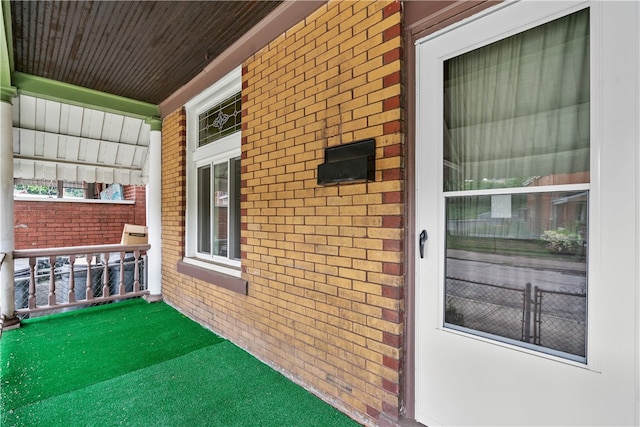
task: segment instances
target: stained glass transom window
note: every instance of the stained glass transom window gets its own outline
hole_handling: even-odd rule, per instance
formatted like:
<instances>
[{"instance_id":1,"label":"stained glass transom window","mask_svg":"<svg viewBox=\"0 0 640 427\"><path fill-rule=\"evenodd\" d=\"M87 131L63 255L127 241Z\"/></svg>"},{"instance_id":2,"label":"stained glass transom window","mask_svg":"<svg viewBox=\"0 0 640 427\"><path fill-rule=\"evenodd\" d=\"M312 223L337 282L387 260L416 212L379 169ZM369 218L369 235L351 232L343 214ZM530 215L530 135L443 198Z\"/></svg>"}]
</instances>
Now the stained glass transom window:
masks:
<instances>
[{"instance_id":1,"label":"stained glass transom window","mask_svg":"<svg viewBox=\"0 0 640 427\"><path fill-rule=\"evenodd\" d=\"M221 102L205 112L199 115L199 132L198 147L201 147L238 131L241 129L241 93L239 92L234 95Z\"/></svg>"}]
</instances>

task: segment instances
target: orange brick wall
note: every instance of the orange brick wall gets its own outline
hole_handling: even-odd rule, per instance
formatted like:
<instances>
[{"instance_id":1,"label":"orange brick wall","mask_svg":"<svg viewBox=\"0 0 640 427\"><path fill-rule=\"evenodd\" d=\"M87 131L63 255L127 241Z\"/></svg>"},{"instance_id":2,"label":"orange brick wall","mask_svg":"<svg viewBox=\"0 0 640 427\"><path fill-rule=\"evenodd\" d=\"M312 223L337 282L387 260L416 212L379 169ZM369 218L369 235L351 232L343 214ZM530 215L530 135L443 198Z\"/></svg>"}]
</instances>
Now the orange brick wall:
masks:
<instances>
[{"instance_id":1,"label":"orange brick wall","mask_svg":"<svg viewBox=\"0 0 640 427\"><path fill-rule=\"evenodd\" d=\"M124 188L124 196L125 200L131 200L135 201L134 208L134 220L133 224L142 225L146 225L146 185L125 185Z\"/></svg>"},{"instance_id":2,"label":"orange brick wall","mask_svg":"<svg viewBox=\"0 0 640 427\"><path fill-rule=\"evenodd\" d=\"M163 129L163 295L168 302L244 348L362 422L375 423L382 417L397 418L399 409L400 371L404 309L403 235L404 207L401 60L401 9L399 1L363 2L330 2L243 63L242 198L242 271L250 286L246 297L176 273L176 264L183 254L185 194L185 118L182 109L165 117ZM324 148L369 138L376 138L376 182L317 186L316 169L324 161Z\"/></svg>"},{"instance_id":3,"label":"orange brick wall","mask_svg":"<svg viewBox=\"0 0 640 427\"><path fill-rule=\"evenodd\" d=\"M184 251L186 191L186 118L184 110L180 109L164 118L162 129L162 261L163 288L163 298L198 320L203 320L201 315L194 315L198 309L203 310L211 304L203 298L199 298L196 287L203 288L201 285L176 272L177 262L182 259Z\"/></svg>"},{"instance_id":4,"label":"orange brick wall","mask_svg":"<svg viewBox=\"0 0 640 427\"><path fill-rule=\"evenodd\" d=\"M124 225L128 223L142 225L146 225L145 200L144 186L136 186L129 190L127 199L135 200L135 204L122 204L87 202L76 201L70 202L56 201L14 200L14 213L15 249L26 249L107 244L116 244L120 242Z\"/></svg>"}]
</instances>

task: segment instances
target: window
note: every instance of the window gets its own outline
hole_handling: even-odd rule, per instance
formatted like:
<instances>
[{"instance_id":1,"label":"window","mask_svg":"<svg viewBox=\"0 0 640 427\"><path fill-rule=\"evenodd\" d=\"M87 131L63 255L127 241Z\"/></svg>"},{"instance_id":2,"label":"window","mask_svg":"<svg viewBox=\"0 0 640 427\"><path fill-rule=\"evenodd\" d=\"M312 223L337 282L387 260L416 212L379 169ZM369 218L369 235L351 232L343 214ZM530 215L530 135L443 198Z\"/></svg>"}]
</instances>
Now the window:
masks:
<instances>
[{"instance_id":1,"label":"window","mask_svg":"<svg viewBox=\"0 0 640 427\"><path fill-rule=\"evenodd\" d=\"M187 154L187 197L185 262L240 277L240 172L241 74L238 68L186 104L188 149Z\"/></svg>"},{"instance_id":2,"label":"window","mask_svg":"<svg viewBox=\"0 0 640 427\"><path fill-rule=\"evenodd\" d=\"M239 243L240 227L239 215L240 201L240 158L233 158L220 163L212 164L207 164L198 168L197 175L198 196L197 200L198 208L198 253L234 259L240 259L240 247Z\"/></svg>"},{"instance_id":3,"label":"window","mask_svg":"<svg viewBox=\"0 0 640 427\"><path fill-rule=\"evenodd\" d=\"M241 92L238 93L216 105L207 111L199 115L199 132L198 147L201 147L214 141L236 132L240 131L241 121Z\"/></svg>"},{"instance_id":4,"label":"window","mask_svg":"<svg viewBox=\"0 0 640 427\"><path fill-rule=\"evenodd\" d=\"M444 324L448 327L505 341L518 341L542 351L581 361L586 361L588 208L590 187L590 88L589 65L589 9L583 10L444 61L444 94L443 189L446 224L446 243Z\"/></svg>"},{"instance_id":5,"label":"window","mask_svg":"<svg viewBox=\"0 0 640 427\"><path fill-rule=\"evenodd\" d=\"M32 196L62 199L93 199L124 200L124 194L122 185L118 184L111 184L80 182L65 181L59 180L32 179L14 178L14 196Z\"/></svg>"}]
</instances>

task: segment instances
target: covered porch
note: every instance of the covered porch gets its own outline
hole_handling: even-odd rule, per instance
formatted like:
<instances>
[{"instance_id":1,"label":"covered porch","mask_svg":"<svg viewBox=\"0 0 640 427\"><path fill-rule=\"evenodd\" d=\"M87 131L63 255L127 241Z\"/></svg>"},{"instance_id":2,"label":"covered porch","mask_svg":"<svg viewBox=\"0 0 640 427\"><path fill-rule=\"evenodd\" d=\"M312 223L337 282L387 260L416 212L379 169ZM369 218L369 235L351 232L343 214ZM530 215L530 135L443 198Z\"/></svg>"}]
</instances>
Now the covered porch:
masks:
<instances>
[{"instance_id":1,"label":"covered porch","mask_svg":"<svg viewBox=\"0 0 640 427\"><path fill-rule=\"evenodd\" d=\"M170 97L186 98L180 88L195 77L229 71L212 71L206 66L225 51L233 52L232 44L268 15L281 2L88 2L72 3L1 1L0 7L0 390L1 425L160 425L257 425L352 426L356 422L239 347L205 329L162 301L162 104ZM98 239L94 245L15 248L14 179L146 185L148 244L116 244ZM310 1L303 7L291 5L301 17L319 3Z\"/></svg>"},{"instance_id":2,"label":"covered porch","mask_svg":"<svg viewBox=\"0 0 640 427\"><path fill-rule=\"evenodd\" d=\"M16 347L48 340L46 333L28 334L50 320L35 318L33 310L61 310L50 319L81 319L55 348L72 348L81 354L34 356L38 360L58 359L61 369L34 370L50 395L6 406L8 424L30 419L62 425L89 419L90 424L175 425L342 425L340 420L316 413L292 397L271 398L273 388L264 393L260 387L276 380L253 381L253 376L225 376L210 370L220 357L227 370L241 370L243 357L236 352L226 358L216 353L227 344L216 343L111 377L100 377L99 384L79 385L77 389L57 391L58 383L71 381L65 374L93 361L91 369L82 375L92 377L135 359L153 359L130 346L141 341L150 351L179 340L185 327L167 326L155 335L149 324L115 308L134 303L152 310L169 305L222 336L362 424L392 425L400 412L401 372L403 368L404 237L401 114L401 2L295 2L27 2L2 0L1 41L0 247L4 260L0 269L0 309L4 348L12 336L22 337ZM83 288L75 277L73 286L59 287L54 270L43 288L47 300L41 308L30 276L26 299L37 301L27 314L16 310L15 261L36 259L43 253L25 252L15 246L12 188L13 180L33 177L101 182L118 181L147 186L148 247L109 246L99 240L90 247L41 248L51 267L60 257L88 261ZM362 84L363 95L350 101L347 113L337 107L310 110L303 127L292 114L289 125L304 129L304 135L267 125L293 145L288 150L271 140L269 150L295 168L286 187L309 186L293 195L267 186L273 203L313 204L304 212L293 208L284 215L265 208L255 215L247 197L256 184L248 172L256 167L276 180L277 169L258 163L252 147L239 140L257 136L256 117L247 116L264 82L250 75L262 52L286 51L280 42L316 36L326 44L335 38L321 29L309 35L310 24L338 29L347 55L366 60L366 65L349 60L343 77L349 81L331 90L308 88L324 66L336 60L323 46L303 54L312 44L297 42L287 49L287 58L318 55L319 66L312 70L281 64L281 53L275 60L280 71L293 67L296 96L285 100L324 98L319 103L336 103L354 91L349 82ZM237 189L242 207L236 211L241 252L226 263L193 252L195 222L186 214L195 212L194 184L187 172L200 167L187 158L193 143L186 136L198 128L187 124L186 109L231 73L242 98L242 125L232 157L241 159ZM321 140L334 145L371 136L379 139L376 156L385 160L376 171L376 182L358 182L346 187L318 187L314 177ZM115 254L115 268L138 250L145 261L145 280L134 280L130 291L120 269L114 283L110 278L111 254ZM311 222L305 231L297 225L279 236L270 231L259 242L255 224L272 221L268 218ZM95 329L105 332L97 341L116 336L124 351L98 344L99 350L88 350L81 341ZM333 135L354 110L363 115L343 140ZM103 307L66 311L86 303L97 282L92 304L105 304L108 322L95 324ZM301 239L284 253L261 253L285 238ZM247 383L249 390L218 398L210 386L226 389ZM34 388L39 383L12 376L7 380L21 390ZM250 407L261 404L280 417L275 422ZM194 389L197 394L183 400L167 393L174 380L179 397ZM308 418L281 418L280 406L289 413L308 413ZM193 355L203 360L171 365L170 361ZM124 317L128 327L116 329L109 322ZM305 100L289 107L306 113ZM34 357L5 355L32 364ZM62 399L79 408L60 409ZM127 338L127 328L144 332ZM145 407L143 421L132 418ZM314 127L313 123L328 127L330 134ZM277 78L267 69L265 78ZM140 296L157 303L147 305ZM358 71L362 79L350 79ZM94 280L93 270L103 274Z\"/></svg>"},{"instance_id":3,"label":"covered porch","mask_svg":"<svg viewBox=\"0 0 640 427\"><path fill-rule=\"evenodd\" d=\"M150 304L137 299L24 321L22 328L4 332L0 349L0 372L2 425L21 426L56 426L67 425L105 426L118 425L141 426L182 426L213 425L238 426L257 425L266 426L356 426L354 421L231 343L197 324L164 303Z\"/></svg>"},{"instance_id":4,"label":"covered porch","mask_svg":"<svg viewBox=\"0 0 640 427\"><path fill-rule=\"evenodd\" d=\"M149 247L141 249L146 258L144 287L125 293L155 301L162 300L162 138L163 104L192 96L184 91L185 84L195 79L211 80L212 75L229 71L213 69L210 64L221 56L233 54L233 45L241 38L252 40L252 29L279 6L281 2L129 2L86 2L76 3L26 2L2 0L0 14L0 330L18 327L23 313L16 312L16 268L16 262L35 258L33 253L16 253L13 188L15 179L48 180L52 182L111 183L146 186L146 222ZM95 241L95 248L73 247L38 247L40 257L67 256L87 257L100 254L111 241ZM53 277L45 304L35 304L35 295L27 296L33 301L26 311L46 311L56 305L80 305L73 297L65 296L61 302ZM270 19L291 13L303 15L317 4L311 2L303 7L290 5ZM108 247L113 255L136 252L142 248ZM110 293L95 294L96 298L116 299L120 295L112 285Z\"/></svg>"}]
</instances>

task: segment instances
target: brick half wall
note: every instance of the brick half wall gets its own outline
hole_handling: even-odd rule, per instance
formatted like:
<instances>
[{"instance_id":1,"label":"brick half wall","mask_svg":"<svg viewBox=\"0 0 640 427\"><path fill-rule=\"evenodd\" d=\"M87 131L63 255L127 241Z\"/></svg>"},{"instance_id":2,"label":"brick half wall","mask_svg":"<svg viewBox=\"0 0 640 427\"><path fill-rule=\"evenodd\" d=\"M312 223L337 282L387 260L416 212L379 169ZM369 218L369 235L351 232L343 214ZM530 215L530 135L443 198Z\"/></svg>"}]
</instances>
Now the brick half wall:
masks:
<instances>
[{"instance_id":1,"label":"brick half wall","mask_svg":"<svg viewBox=\"0 0 640 427\"><path fill-rule=\"evenodd\" d=\"M14 200L14 221L15 249L26 249L120 243L124 224L146 225L145 196L145 186L132 186L127 195L128 201L116 203L112 202L55 199L45 200Z\"/></svg>"}]
</instances>

